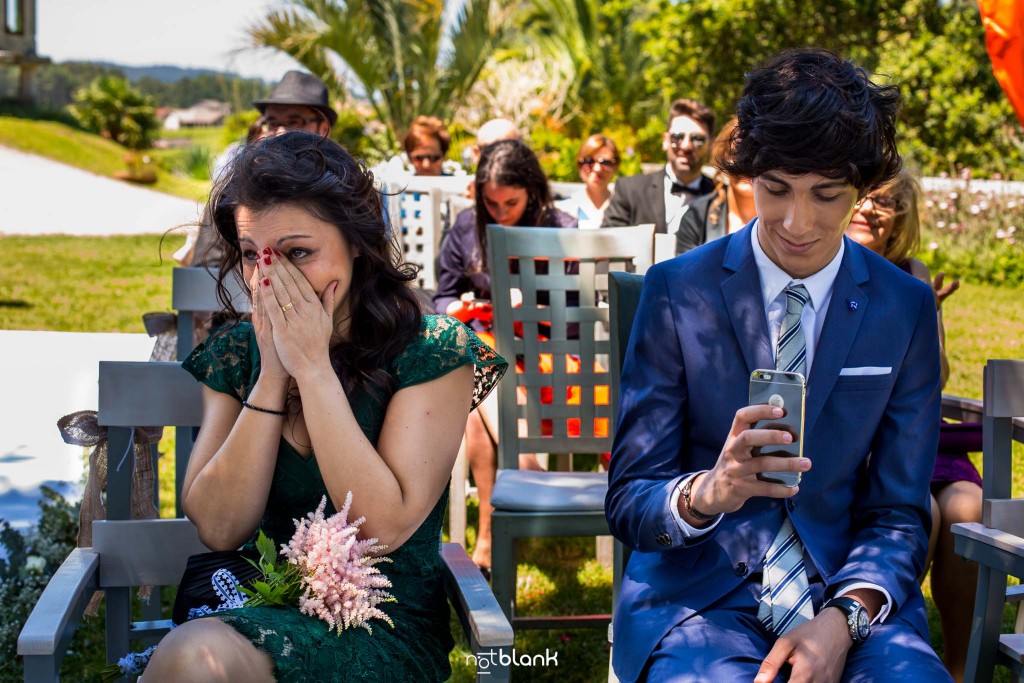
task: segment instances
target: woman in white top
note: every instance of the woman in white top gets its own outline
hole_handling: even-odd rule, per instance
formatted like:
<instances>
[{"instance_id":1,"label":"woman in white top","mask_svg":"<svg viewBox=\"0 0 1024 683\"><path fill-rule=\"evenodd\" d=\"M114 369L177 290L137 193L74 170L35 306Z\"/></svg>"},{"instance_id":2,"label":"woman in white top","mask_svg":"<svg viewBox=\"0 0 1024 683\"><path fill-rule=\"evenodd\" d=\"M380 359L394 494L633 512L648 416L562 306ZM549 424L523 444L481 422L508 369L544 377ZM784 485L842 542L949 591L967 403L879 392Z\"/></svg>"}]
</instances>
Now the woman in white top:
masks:
<instances>
[{"instance_id":1,"label":"woman in white top","mask_svg":"<svg viewBox=\"0 0 1024 683\"><path fill-rule=\"evenodd\" d=\"M585 187L563 200L556 202L555 207L577 219L580 229L597 228L602 224L604 212L610 201L612 194L610 184L617 171L620 161L616 145L609 137L599 134L590 136L582 145L577 156L577 161L580 177Z\"/></svg>"}]
</instances>

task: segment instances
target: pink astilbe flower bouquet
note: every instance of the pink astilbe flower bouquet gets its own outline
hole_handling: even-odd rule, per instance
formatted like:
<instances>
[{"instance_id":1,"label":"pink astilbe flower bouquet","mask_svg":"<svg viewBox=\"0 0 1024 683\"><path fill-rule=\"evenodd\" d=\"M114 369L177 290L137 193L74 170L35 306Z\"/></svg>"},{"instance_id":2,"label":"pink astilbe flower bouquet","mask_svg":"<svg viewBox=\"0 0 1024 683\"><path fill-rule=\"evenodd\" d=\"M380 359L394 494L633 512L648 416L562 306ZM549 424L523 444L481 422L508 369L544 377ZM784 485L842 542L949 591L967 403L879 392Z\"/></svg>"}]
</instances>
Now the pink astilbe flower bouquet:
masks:
<instances>
[{"instance_id":1,"label":"pink astilbe flower bouquet","mask_svg":"<svg viewBox=\"0 0 1024 683\"><path fill-rule=\"evenodd\" d=\"M374 538L359 540L356 535L365 518L361 517L350 522L348 517L353 495L350 491L341 510L328 518L324 517L326 495L315 511L308 514L306 519L296 521L296 531L289 543L281 545L281 554L288 562L279 566L272 541L261 533L256 545L261 555L257 566L264 575L264 581L255 581L251 588L241 587L248 597L245 606L274 605L297 605L302 613L321 619L339 634L348 628L361 627L372 633L371 619L379 619L394 627L393 622L380 607L381 603L394 602L395 598L385 590L393 585L376 565L392 560L375 554L387 548Z\"/></svg>"},{"instance_id":2,"label":"pink astilbe flower bouquet","mask_svg":"<svg viewBox=\"0 0 1024 683\"><path fill-rule=\"evenodd\" d=\"M387 545L378 545L376 538L357 540L358 527L365 521L364 516L348 523L352 495L350 491L341 510L326 520L323 515L326 497L321 502L316 511L300 522L291 541L281 549L289 563L299 567L303 592L299 600L300 612L323 620L339 633L350 628L361 627L372 633L371 619L381 619L394 628L392 620L377 606L386 602L395 602L395 598L385 591L393 585L375 565L392 559L374 554L386 549Z\"/></svg>"}]
</instances>

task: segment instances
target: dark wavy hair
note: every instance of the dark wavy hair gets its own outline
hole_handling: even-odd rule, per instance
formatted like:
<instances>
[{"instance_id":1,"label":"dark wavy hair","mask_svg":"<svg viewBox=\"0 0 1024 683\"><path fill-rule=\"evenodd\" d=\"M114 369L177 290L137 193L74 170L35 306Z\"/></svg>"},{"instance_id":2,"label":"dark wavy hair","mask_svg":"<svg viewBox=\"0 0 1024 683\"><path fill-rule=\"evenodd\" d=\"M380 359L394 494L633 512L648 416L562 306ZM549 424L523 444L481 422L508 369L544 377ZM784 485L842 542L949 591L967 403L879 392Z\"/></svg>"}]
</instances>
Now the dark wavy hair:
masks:
<instances>
[{"instance_id":1,"label":"dark wavy hair","mask_svg":"<svg viewBox=\"0 0 1024 683\"><path fill-rule=\"evenodd\" d=\"M681 116L685 116L693 119L705 128L709 135L713 133L715 129L716 118L713 110L701 103L695 100L686 98L681 98L674 101L671 105L669 110L668 125L670 128L674 118Z\"/></svg>"},{"instance_id":2,"label":"dark wavy hair","mask_svg":"<svg viewBox=\"0 0 1024 683\"><path fill-rule=\"evenodd\" d=\"M365 389L385 404L394 392L395 381L388 371L389 363L420 333L421 311L409 283L416 278L416 267L401 262L401 255L384 222L382 193L375 188L373 174L336 142L310 132L290 131L244 147L212 190L213 221L225 245L218 278L218 296L231 322L237 322L241 317L232 305L225 281L228 277L241 277L242 265L235 211L241 206L258 213L281 205L293 205L336 227L355 253L351 285L347 296L350 319L348 337L329 348L331 362L346 391Z\"/></svg>"},{"instance_id":3,"label":"dark wavy hair","mask_svg":"<svg viewBox=\"0 0 1024 683\"><path fill-rule=\"evenodd\" d=\"M896 115L901 101L898 88L873 83L865 70L829 51L819 48L801 48L781 52L748 74L745 87L737 108L738 125L733 133L733 158L723 159L722 168L730 175L754 178L773 170L795 175L814 173L837 179L844 178L863 195L896 176L902 166L896 143Z\"/></svg>"},{"instance_id":4,"label":"dark wavy hair","mask_svg":"<svg viewBox=\"0 0 1024 683\"><path fill-rule=\"evenodd\" d=\"M534 152L519 139L497 141L483 148L475 177L475 210L477 243L480 250L476 260L479 267L486 270L487 250L486 225L496 222L485 207L483 188L488 183L526 189L528 201L523 214L517 223L518 226L541 227L554 211L553 196L546 176Z\"/></svg>"}]
</instances>

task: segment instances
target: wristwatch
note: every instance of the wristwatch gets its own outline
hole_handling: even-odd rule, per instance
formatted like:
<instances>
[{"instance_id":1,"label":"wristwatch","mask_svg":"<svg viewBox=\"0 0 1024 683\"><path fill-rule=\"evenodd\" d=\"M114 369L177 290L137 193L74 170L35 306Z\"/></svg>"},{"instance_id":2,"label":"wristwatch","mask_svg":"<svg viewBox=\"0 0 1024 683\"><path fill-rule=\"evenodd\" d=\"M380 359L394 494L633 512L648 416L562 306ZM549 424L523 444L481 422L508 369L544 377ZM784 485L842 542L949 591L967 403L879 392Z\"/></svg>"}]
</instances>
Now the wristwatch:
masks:
<instances>
[{"instance_id":1,"label":"wristwatch","mask_svg":"<svg viewBox=\"0 0 1024 683\"><path fill-rule=\"evenodd\" d=\"M836 597L826 602L821 608L834 607L840 609L846 616L850 636L854 646L863 643L869 636L871 631L870 618L867 611L859 601L849 597Z\"/></svg>"}]
</instances>

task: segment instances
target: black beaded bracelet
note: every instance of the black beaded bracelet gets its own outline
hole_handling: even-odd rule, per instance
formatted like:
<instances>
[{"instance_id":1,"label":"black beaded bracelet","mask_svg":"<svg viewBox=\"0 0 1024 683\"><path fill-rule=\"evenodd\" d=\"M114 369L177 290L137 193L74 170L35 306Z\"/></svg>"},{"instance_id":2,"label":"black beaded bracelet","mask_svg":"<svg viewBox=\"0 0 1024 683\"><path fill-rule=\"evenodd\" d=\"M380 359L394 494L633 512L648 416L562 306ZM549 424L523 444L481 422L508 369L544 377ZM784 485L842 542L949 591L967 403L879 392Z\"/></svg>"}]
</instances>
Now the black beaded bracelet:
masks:
<instances>
[{"instance_id":1,"label":"black beaded bracelet","mask_svg":"<svg viewBox=\"0 0 1024 683\"><path fill-rule=\"evenodd\" d=\"M242 406L251 410L279 416L287 416L287 412L269 409L253 405L245 401L242 401Z\"/></svg>"}]
</instances>

